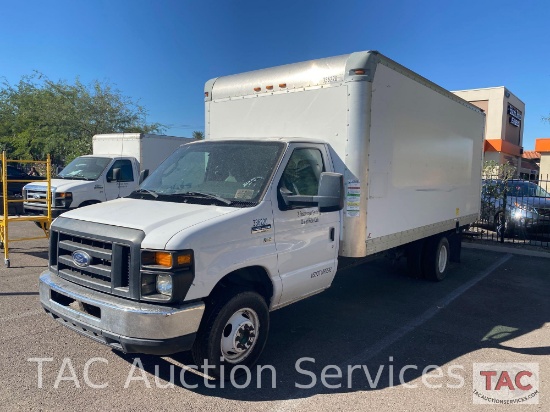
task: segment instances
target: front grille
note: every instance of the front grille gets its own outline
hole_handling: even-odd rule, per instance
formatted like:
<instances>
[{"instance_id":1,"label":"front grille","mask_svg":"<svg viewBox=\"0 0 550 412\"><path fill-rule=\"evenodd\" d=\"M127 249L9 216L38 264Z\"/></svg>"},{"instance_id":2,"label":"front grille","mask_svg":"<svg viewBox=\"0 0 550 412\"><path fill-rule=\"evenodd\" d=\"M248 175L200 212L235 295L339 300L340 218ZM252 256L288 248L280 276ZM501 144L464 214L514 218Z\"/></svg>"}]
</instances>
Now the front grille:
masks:
<instances>
[{"instance_id":1,"label":"front grille","mask_svg":"<svg viewBox=\"0 0 550 412\"><path fill-rule=\"evenodd\" d=\"M540 216L549 217L550 217L550 208L542 208L537 210Z\"/></svg>"},{"instance_id":2,"label":"front grille","mask_svg":"<svg viewBox=\"0 0 550 412\"><path fill-rule=\"evenodd\" d=\"M112 278L112 271L113 249L120 247L128 250L128 247L93 239L89 239L67 234L60 233L58 244L58 270L65 271L86 280L110 287ZM92 260L88 266L84 267L79 267L75 262L71 254L77 251L82 251L91 256Z\"/></svg>"},{"instance_id":3,"label":"front grille","mask_svg":"<svg viewBox=\"0 0 550 412\"><path fill-rule=\"evenodd\" d=\"M29 199L32 200L41 200L44 202L24 202L27 204L42 206L46 206L47 194L45 190L37 189L33 189L32 187L25 190L25 200Z\"/></svg>"},{"instance_id":4,"label":"front grille","mask_svg":"<svg viewBox=\"0 0 550 412\"><path fill-rule=\"evenodd\" d=\"M133 299L139 299L140 242L143 237L143 232L131 229L116 227L94 223L89 223L60 218L52 225L51 235L50 262L51 269L61 277L72 282L97 290L116 295ZM87 255L85 262L79 262L72 255L82 255Z\"/></svg>"}]
</instances>

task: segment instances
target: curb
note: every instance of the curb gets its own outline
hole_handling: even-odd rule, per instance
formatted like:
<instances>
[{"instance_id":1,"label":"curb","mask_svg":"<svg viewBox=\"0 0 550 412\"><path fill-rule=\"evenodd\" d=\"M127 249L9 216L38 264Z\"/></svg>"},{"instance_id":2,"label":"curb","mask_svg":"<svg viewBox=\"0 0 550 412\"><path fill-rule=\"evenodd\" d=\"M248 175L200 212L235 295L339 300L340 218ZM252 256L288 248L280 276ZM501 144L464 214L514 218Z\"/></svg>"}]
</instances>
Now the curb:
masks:
<instances>
[{"instance_id":1,"label":"curb","mask_svg":"<svg viewBox=\"0 0 550 412\"><path fill-rule=\"evenodd\" d=\"M550 252L537 251L533 250L525 249L521 249L512 247L500 246L487 245L483 244L467 243L463 242L462 247L469 249L473 249L480 250L518 255L534 257L546 258L550 259Z\"/></svg>"}]
</instances>

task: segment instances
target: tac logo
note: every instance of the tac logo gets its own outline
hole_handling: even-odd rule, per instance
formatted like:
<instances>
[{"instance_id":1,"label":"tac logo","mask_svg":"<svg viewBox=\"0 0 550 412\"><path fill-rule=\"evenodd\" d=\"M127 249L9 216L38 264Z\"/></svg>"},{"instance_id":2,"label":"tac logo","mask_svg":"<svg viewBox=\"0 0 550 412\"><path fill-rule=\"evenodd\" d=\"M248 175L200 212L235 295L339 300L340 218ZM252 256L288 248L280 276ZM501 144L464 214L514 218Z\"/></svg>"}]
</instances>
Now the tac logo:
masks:
<instances>
[{"instance_id":1,"label":"tac logo","mask_svg":"<svg viewBox=\"0 0 550 412\"><path fill-rule=\"evenodd\" d=\"M539 404L539 363L473 363L473 404L507 404L511 405L522 404Z\"/></svg>"}]
</instances>

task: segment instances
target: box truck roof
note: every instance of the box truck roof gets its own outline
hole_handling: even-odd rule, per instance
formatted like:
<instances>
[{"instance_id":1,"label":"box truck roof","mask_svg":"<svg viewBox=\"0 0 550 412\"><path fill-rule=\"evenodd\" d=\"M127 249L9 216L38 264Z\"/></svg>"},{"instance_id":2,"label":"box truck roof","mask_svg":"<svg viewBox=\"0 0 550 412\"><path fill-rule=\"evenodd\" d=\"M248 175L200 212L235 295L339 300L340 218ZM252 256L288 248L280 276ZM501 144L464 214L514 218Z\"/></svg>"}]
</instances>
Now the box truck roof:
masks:
<instances>
[{"instance_id":1,"label":"box truck roof","mask_svg":"<svg viewBox=\"0 0 550 412\"><path fill-rule=\"evenodd\" d=\"M469 107L473 110L480 112L480 109L447 90L376 51L362 51L349 54L296 63L215 78L206 82L204 91L205 101L229 99L250 96L270 95L276 93L285 93L312 88L325 87L335 83L340 83L346 81L373 81L378 64L383 64L448 97Z\"/></svg>"},{"instance_id":2,"label":"box truck roof","mask_svg":"<svg viewBox=\"0 0 550 412\"><path fill-rule=\"evenodd\" d=\"M309 144L313 143L324 144L328 142L321 139L298 137L275 137L253 136L247 137L223 137L223 141L258 141L259 138L263 141L273 141L287 143L305 143ZM202 141L192 142L191 144L198 143Z\"/></svg>"}]
</instances>

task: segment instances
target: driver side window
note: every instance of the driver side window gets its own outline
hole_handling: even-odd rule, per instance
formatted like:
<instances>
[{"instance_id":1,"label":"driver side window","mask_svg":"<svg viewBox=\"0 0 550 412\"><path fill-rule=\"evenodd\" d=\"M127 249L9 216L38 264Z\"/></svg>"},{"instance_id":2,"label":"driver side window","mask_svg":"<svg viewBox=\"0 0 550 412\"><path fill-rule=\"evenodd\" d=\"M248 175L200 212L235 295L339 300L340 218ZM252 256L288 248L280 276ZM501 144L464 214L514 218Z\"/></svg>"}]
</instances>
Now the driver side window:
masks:
<instances>
[{"instance_id":1,"label":"driver side window","mask_svg":"<svg viewBox=\"0 0 550 412\"><path fill-rule=\"evenodd\" d=\"M118 168L120 170L118 182L132 182L134 179L132 165L131 161L124 159L120 159L115 161L113 165L107 174L107 178L111 180L113 179L113 170Z\"/></svg>"},{"instance_id":2,"label":"driver side window","mask_svg":"<svg viewBox=\"0 0 550 412\"><path fill-rule=\"evenodd\" d=\"M322 155L320 150L312 148L299 148L294 150L282 175L279 183L278 188L288 191L291 195L314 196L318 195L318 188L321 173L325 171Z\"/></svg>"}]
</instances>

